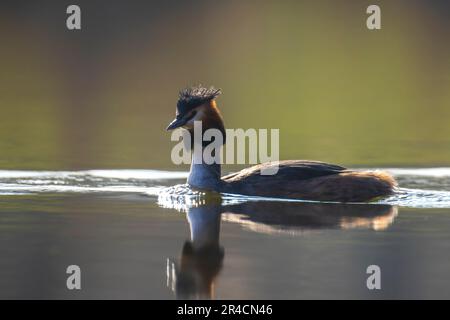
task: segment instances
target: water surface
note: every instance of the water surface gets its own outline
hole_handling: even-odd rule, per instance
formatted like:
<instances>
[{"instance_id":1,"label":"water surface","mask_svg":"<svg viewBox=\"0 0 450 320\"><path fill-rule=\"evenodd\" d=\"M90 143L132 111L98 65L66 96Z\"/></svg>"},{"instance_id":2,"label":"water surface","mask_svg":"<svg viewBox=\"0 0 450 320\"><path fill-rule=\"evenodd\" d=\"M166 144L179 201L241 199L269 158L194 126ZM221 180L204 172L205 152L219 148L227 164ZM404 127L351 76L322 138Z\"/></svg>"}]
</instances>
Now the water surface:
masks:
<instances>
[{"instance_id":1,"label":"water surface","mask_svg":"<svg viewBox=\"0 0 450 320\"><path fill-rule=\"evenodd\" d=\"M395 196L369 204L337 204L200 193L191 191L183 185L187 172L149 170L29 171L0 170L0 298L7 298L225 298L286 299L309 298L450 298L450 281L447 276L450 262L450 168L404 169L386 169L395 175L402 187ZM380 265L382 272L382 291L369 291L366 287L366 267L372 264ZM72 264L80 265L82 272L82 291L66 290L66 267Z\"/></svg>"}]
</instances>

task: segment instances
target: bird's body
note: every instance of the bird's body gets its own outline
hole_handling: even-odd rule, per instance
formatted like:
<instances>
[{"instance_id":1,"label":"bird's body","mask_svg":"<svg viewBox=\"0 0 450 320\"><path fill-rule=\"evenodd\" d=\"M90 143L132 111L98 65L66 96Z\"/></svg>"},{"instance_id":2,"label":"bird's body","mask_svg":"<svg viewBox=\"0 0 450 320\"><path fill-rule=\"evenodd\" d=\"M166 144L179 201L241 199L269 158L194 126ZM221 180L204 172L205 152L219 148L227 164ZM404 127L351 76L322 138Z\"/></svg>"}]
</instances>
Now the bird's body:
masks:
<instances>
[{"instance_id":1,"label":"bird's body","mask_svg":"<svg viewBox=\"0 0 450 320\"><path fill-rule=\"evenodd\" d=\"M396 181L387 173L380 171L361 171L351 170L340 166L317 161L297 160L278 161L259 164L225 176L221 177L220 163L206 164L200 159L196 159L194 154L188 179L188 184L195 188L221 192L247 195L323 201L352 202L363 202L392 194L396 187ZM177 118L169 125L168 130L182 127L193 132L193 121L202 121L204 130L211 128L217 129L225 134L223 121L214 100L221 90L201 88L189 88L180 93L180 99L177 106ZM276 174L272 175L263 175L260 171L270 169L273 165L277 167Z\"/></svg>"},{"instance_id":2,"label":"bird's body","mask_svg":"<svg viewBox=\"0 0 450 320\"><path fill-rule=\"evenodd\" d=\"M395 186L395 180L389 175L380 171L355 171L338 166L321 162L297 160L289 160L276 163L266 163L248 168L236 173L228 175L223 177L221 191L249 195L276 197L295 199L326 201L353 202L367 201L377 197L389 195ZM279 168L277 174L272 176L260 174L262 167L275 165Z\"/></svg>"}]
</instances>

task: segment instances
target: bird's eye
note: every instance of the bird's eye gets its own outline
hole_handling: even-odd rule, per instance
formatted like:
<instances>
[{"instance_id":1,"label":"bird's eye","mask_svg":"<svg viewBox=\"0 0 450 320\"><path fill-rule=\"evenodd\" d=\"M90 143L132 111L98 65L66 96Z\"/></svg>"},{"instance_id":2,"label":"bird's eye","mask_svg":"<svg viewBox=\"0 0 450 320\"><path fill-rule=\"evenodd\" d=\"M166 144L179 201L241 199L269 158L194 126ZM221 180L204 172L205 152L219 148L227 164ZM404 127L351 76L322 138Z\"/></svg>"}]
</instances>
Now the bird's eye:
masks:
<instances>
[{"instance_id":1,"label":"bird's eye","mask_svg":"<svg viewBox=\"0 0 450 320\"><path fill-rule=\"evenodd\" d=\"M188 121L195 117L195 116L197 112L197 110L196 112L195 110L191 112L187 118L186 122L187 121Z\"/></svg>"}]
</instances>

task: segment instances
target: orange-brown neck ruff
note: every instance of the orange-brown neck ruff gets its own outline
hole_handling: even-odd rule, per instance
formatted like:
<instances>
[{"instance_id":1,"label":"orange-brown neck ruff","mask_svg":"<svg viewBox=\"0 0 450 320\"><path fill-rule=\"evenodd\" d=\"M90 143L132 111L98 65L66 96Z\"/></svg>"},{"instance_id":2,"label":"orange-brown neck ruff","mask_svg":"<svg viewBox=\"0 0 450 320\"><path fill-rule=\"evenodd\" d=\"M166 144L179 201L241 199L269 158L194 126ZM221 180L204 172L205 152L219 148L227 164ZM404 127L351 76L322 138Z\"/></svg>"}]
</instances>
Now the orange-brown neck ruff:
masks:
<instances>
[{"instance_id":1,"label":"orange-brown neck ruff","mask_svg":"<svg viewBox=\"0 0 450 320\"><path fill-rule=\"evenodd\" d=\"M197 107L197 113L200 115L193 120L197 121L201 121L202 127L202 136L201 138L202 146L205 147L211 143L211 141L203 141L203 137L205 133L208 129L215 129L220 131L222 135L222 144L226 144L226 133L222 116L214 100L211 100ZM189 131L191 138L191 147L194 147L194 142L195 133L193 124L189 125L191 126L185 128Z\"/></svg>"},{"instance_id":2,"label":"orange-brown neck ruff","mask_svg":"<svg viewBox=\"0 0 450 320\"><path fill-rule=\"evenodd\" d=\"M212 128L220 130L223 136L223 143L225 144L226 139L226 135L222 116L219 110L215 101L213 100L212 100L207 103L207 105L204 109L204 116L202 121L203 131L205 131L208 129Z\"/></svg>"}]
</instances>

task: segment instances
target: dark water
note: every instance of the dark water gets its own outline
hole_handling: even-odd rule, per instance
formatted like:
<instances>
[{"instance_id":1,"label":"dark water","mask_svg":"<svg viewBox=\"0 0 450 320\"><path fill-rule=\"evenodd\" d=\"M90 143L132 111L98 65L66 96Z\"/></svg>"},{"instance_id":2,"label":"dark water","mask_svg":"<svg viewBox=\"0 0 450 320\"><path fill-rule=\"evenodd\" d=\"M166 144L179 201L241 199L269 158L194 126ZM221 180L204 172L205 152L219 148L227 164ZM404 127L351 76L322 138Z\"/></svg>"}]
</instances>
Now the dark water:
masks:
<instances>
[{"instance_id":1,"label":"dark water","mask_svg":"<svg viewBox=\"0 0 450 320\"><path fill-rule=\"evenodd\" d=\"M425 169L390 169L403 187L397 195L373 204L343 204L285 201L227 195L193 193L182 186L166 188L184 182L185 173L144 170L105 170L69 172L0 171L0 298L134 298L145 299L186 297L191 298L237 298L271 299L288 298L450 298L450 175L450 168ZM82 289L69 291L66 287L66 267L74 264L80 266L82 275ZM381 290L368 290L366 286L366 267L374 264L381 268Z\"/></svg>"}]
</instances>

